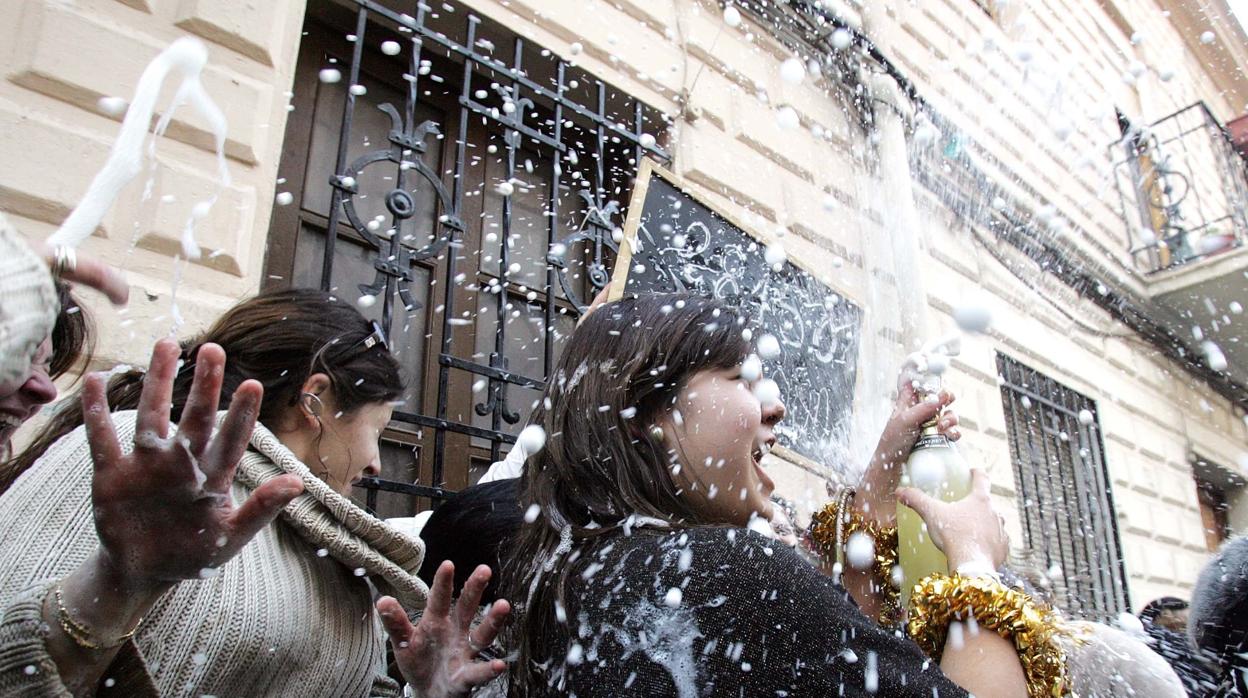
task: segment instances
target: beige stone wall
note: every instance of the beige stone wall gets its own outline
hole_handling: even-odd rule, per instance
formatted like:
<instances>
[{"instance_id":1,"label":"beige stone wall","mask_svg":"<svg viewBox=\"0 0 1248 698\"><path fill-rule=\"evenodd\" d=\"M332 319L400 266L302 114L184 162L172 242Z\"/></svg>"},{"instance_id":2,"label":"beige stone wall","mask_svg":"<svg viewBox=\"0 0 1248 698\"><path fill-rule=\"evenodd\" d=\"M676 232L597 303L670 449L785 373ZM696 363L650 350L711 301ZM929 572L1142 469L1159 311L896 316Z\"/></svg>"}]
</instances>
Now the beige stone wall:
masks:
<instances>
[{"instance_id":1,"label":"beige stone wall","mask_svg":"<svg viewBox=\"0 0 1248 698\"><path fill-rule=\"evenodd\" d=\"M779 78L779 63L790 54L748 20L737 30L724 26L718 6L708 0L467 0L466 4L564 56L573 40L585 45L579 64L673 116L681 111L678 96L689 91L691 112L666 137L677 171L770 239L782 234L790 256L800 256L867 312L868 333L856 401L864 450L888 406L884 398L901 352L893 337L930 337L951 327L949 308L984 288L998 320L991 334L968 341L949 378L966 430L963 448L969 459L989 469L1016 542L1022 540L993 352L1006 353L1097 400L1133 601L1137 606L1162 593L1186 593L1206 556L1188 458L1193 450L1240 469L1248 437L1241 416L1216 395L1050 279L1019 279L972 237L956 218L918 189L918 281L897 273L908 268L890 252L899 218L888 174L873 168L874 150L821 79L790 86ZM190 327L200 326L223 306L258 288L303 3L188 0L19 0L0 4L0 21L15 29L0 47L6 71L0 92L0 202L35 239L45 236L63 219L104 159L118 123L95 108L99 96L128 94L146 61L176 37L190 33L208 40L212 64L205 83L230 116L229 164L235 183L200 231L201 242L219 253L187 267L179 289L179 306ZM1077 243L1139 287L1122 252L1124 231L1106 175L1113 105L1149 120L1197 98L1207 99L1224 119L1238 107L1222 101L1202 62L1185 57L1180 35L1153 11L1136 10L1136 4L1048 0L1029 3L1037 46L1069 62L1063 113L1076 115L1075 132L1061 145L1047 132L1056 112L1042 89L1020 82L1026 68L1007 55L1014 37L970 0L895 2L869 16L883 44L934 106L989 148L1071 223ZM186 206L209 187L213 161L202 125L186 112L159 147L162 168L154 201L171 193L174 204L143 204L133 186L86 248L127 269L136 288L131 308L124 316L93 302L103 330L103 360L139 360L152 337L169 330L172 254ZM807 508L818 503L822 485L817 473L777 464L781 490ZM1120 79L1129 51L1150 64L1171 57L1177 77L1163 88L1153 75L1131 87ZM923 327L901 327L899 304L909 299L923 307ZM780 104L796 109L802 128L783 131L774 116ZM1132 48L1123 28L1123 20L1147 34L1147 42ZM985 39L1007 52L1002 60L983 59Z\"/></svg>"},{"instance_id":2,"label":"beige stone wall","mask_svg":"<svg viewBox=\"0 0 1248 698\"><path fill-rule=\"evenodd\" d=\"M179 273L177 308L186 321L184 332L202 327L234 301L258 290L290 87L303 16L303 3L287 0L16 0L0 4L0 23L9 28L0 44L0 163L0 205L32 239L40 240L51 234L85 192L92 177L104 163L121 123L96 106L102 96L130 97L146 64L174 39L189 35L205 40L210 62L202 81L230 121L226 149L232 182L196 233L204 255ZM146 173L132 183L83 249L126 270L133 288L129 308L119 313L98 297L87 298L100 332L99 363L144 360L153 338L167 334L173 326L174 253L191 206L214 191L216 167L212 138L204 122L184 105L156 150L159 163L150 201L141 201ZM167 106L174 85L167 85L159 107Z\"/></svg>"}]
</instances>

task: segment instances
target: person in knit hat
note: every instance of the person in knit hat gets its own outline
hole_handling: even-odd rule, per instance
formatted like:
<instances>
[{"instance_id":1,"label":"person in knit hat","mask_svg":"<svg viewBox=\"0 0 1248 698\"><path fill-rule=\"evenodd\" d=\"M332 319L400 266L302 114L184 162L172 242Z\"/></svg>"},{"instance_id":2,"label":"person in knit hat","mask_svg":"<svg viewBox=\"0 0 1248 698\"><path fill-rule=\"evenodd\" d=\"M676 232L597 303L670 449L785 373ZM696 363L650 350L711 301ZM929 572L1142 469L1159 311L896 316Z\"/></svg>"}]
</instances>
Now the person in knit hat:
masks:
<instances>
[{"instance_id":1,"label":"person in knit hat","mask_svg":"<svg viewBox=\"0 0 1248 698\"><path fill-rule=\"evenodd\" d=\"M41 255L31 248L17 229L4 215L0 213L0 286L4 292L0 299L0 462L7 466L0 470L0 492L7 488L10 445L15 432L58 394L53 380L79 365L89 340L86 318L71 292L69 283L74 282L89 286L105 294L116 304L123 304L128 296L128 288L121 276L105 264L64 251ZM50 269L54 266L59 270L56 276Z\"/></svg>"},{"instance_id":2,"label":"person in knit hat","mask_svg":"<svg viewBox=\"0 0 1248 698\"><path fill-rule=\"evenodd\" d=\"M25 242L18 231L4 216L0 214L0 282L3 286L4 300L0 304L0 387L10 387L25 379L41 345L48 341L59 309L56 287L48 266Z\"/></svg>"}]
</instances>

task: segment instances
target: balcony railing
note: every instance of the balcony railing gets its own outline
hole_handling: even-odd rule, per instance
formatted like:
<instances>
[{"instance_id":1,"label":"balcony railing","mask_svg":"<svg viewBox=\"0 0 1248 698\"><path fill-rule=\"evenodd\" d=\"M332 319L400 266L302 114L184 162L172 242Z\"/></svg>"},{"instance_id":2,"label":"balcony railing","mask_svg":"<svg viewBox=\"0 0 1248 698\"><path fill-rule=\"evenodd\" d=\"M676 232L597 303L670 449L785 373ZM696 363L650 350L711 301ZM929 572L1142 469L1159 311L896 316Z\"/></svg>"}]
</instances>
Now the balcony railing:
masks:
<instances>
[{"instance_id":1,"label":"balcony railing","mask_svg":"<svg viewBox=\"0 0 1248 698\"><path fill-rule=\"evenodd\" d=\"M1248 241L1248 180L1245 176L1245 163L1234 148L1229 135L1203 102L1194 103L1146 127L1126 127L1123 138L1111 146L1115 178L1127 231L1128 250L1137 269L1147 274L1172 269L1233 250Z\"/></svg>"}]
</instances>

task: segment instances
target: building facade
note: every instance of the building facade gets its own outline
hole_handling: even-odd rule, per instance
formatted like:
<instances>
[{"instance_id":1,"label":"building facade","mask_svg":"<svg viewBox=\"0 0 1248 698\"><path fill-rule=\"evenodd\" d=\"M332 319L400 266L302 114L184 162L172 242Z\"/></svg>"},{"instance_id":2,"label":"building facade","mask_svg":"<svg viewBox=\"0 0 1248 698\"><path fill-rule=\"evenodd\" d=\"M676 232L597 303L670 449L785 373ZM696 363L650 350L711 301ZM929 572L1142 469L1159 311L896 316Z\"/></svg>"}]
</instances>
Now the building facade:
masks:
<instances>
[{"instance_id":1,"label":"building facade","mask_svg":"<svg viewBox=\"0 0 1248 698\"><path fill-rule=\"evenodd\" d=\"M852 478L886 417L897 368L905 354L954 327L954 312L969 306L992 311L990 331L965 338L945 377L964 425L963 454L990 473L1016 548L1053 581L1057 600L1074 612L1104 618L1166 594L1185 596L1209 553L1226 534L1248 531L1247 358L1237 342L1247 283L1242 162L1223 157L1220 129L1248 103L1248 41L1222 3L1041 0L988 3L972 0L720 4L709 0L467 0L420 3L391 0L20 0L0 6L0 18L16 29L2 44L6 78L0 82L0 206L33 240L48 236L70 211L106 158L122 117L102 109L100 98L130 95L146 63L178 36L196 35L210 46L204 84L230 120L225 150L232 181L198 229L199 260L175 260L189 206L215 191L215 152L209 126L183 107L155 151L159 166L148 185L133 183L83 249L126 269L135 292L124 311L89 298L101 336L96 363L141 362L155 337L203 328L224 308L264 287L320 285L353 300L384 325L412 383L386 442L387 482L361 496L387 515L409 514L440 491L465 487L512 443L579 311L606 279L640 157L663 164L765 241L778 241L863 313L850 443L827 461L770 459L782 495L804 516L821 501L828 478Z\"/></svg>"}]
</instances>

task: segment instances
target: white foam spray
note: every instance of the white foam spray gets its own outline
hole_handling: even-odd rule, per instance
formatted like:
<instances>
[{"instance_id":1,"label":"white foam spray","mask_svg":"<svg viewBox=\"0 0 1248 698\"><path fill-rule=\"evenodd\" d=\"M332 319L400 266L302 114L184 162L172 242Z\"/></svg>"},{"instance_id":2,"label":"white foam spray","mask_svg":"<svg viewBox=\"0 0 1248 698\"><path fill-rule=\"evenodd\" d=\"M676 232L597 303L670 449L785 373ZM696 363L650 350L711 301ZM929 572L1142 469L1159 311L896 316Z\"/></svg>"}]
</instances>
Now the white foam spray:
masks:
<instances>
[{"instance_id":1,"label":"white foam spray","mask_svg":"<svg viewBox=\"0 0 1248 698\"><path fill-rule=\"evenodd\" d=\"M48 244L75 247L92 234L116 200L124 186L142 171L145 155L143 147L159 94L167 76L172 72L181 73L182 80L168 109L162 114L146 151L146 157L153 160L156 139L164 134L178 106L187 102L207 121L215 140L218 168L218 190L208 198L194 205L182 233L183 254L189 259L198 259L201 251L194 237L195 223L206 215L230 180L223 147L228 124L224 114L203 88L200 77L209 57L205 45L196 38L186 37L177 40L154 59L143 72L106 164L96 175L81 201L57 231L48 240Z\"/></svg>"}]
</instances>

